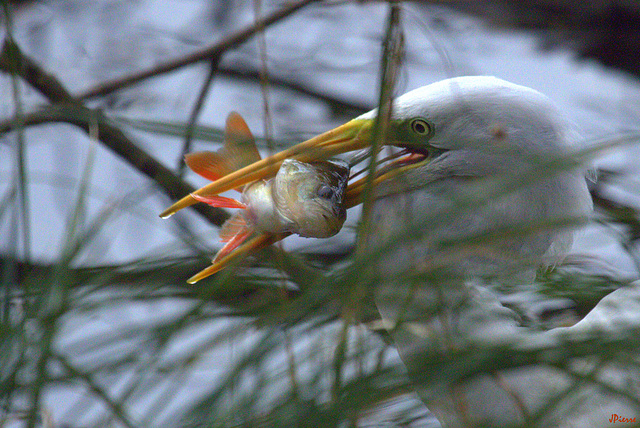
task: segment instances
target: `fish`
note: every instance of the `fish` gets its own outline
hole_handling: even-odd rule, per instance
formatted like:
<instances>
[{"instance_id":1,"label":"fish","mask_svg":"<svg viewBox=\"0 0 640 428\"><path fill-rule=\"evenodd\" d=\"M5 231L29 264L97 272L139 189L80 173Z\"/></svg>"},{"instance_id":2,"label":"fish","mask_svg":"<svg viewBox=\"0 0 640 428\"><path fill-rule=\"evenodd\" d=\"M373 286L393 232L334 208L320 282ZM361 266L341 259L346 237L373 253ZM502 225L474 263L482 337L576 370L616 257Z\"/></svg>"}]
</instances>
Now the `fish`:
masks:
<instances>
[{"instance_id":1,"label":"fish","mask_svg":"<svg viewBox=\"0 0 640 428\"><path fill-rule=\"evenodd\" d=\"M346 207L343 200L349 178L350 168L346 162L339 160L329 160L314 162L303 162L292 159L286 159L273 177L252 182L235 191L241 192L240 200L216 195L190 194L198 201L217 207L239 209L222 226L219 233L220 239L225 244L212 261L214 263L229 254L255 233L272 235L295 234L309 238L326 238L339 233L346 219ZM206 151L187 154L185 158L186 165L197 174L209 180L214 181L261 159L252 134L243 118L237 112L231 112L226 121L223 147L217 151Z\"/></svg>"}]
</instances>

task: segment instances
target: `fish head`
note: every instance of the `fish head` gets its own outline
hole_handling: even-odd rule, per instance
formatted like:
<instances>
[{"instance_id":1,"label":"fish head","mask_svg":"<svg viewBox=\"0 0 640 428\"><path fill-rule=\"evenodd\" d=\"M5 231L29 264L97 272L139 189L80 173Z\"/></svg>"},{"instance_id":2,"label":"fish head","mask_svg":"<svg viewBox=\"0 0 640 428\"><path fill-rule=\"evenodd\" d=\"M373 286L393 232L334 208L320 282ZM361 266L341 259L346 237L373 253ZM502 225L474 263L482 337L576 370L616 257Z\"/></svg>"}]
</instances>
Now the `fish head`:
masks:
<instances>
[{"instance_id":1,"label":"fish head","mask_svg":"<svg viewBox=\"0 0 640 428\"><path fill-rule=\"evenodd\" d=\"M349 167L344 161L324 161L308 163L286 158L276 175L272 191L278 213L283 218L287 225L288 231L307 237L323 238L335 235L341 229L346 217L346 209L343 199L349 176Z\"/></svg>"}]
</instances>

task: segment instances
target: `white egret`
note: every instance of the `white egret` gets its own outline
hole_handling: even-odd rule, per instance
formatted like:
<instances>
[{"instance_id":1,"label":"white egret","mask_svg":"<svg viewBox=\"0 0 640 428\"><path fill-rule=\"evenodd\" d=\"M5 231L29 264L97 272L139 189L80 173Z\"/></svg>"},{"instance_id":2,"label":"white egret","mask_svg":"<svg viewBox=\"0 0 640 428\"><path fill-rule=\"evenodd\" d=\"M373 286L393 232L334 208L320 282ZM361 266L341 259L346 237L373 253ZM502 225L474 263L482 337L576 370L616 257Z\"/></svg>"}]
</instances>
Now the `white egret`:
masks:
<instances>
[{"instance_id":1,"label":"white egret","mask_svg":"<svg viewBox=\"0 0 640 428\"><path fill-rule=\"evenodd\" d=\"M491 77L475 76L449 79L411 91L395 100L389 139L385 144L405 147L416 152L412 159L397 163L394 178L378 188L377 219L374 223L381 226L371 235L377 240L392 233L396 222L403 224L422 217L421 213L451 202L465 183L472 179L509 174L516 175L541 161L568 153L571 129L551 101L536 91ZM591 211L591 202L584 178L578 170L564 170L484 207L485 212L456 219L437 233L457 235L462 224L470 233L510 224L583 217ZM376 109L355 119L340 127L227 175L177 202L160 215L165 218L185 207L196 203L198 196L215 195L271 174L288 158L308 161L370 146ZM563 256L571 242L571 234L549 230L498 244L499 252L507 255L504 261L527 258L530 264L553 263ZM397 218L391 211L401 205L404 218ZM471 258L460 264L468 273ZM358 191L351 186L349 196L353 199ZM479 260L482 271L489 266L484 260ZM429 253L429 249L423 244L421 251ZM430 236L434 239L438 235L433 231Z\"/></svg>"},{"instance_id":2,"label":"white egret","mask_svg":"<svg viewBox=\"0 0 640 428\"><path fill-rule=\"evenodd\" d=\"M392 336L410 375L419 374L421 358L431 350L453 348L475 341L517 343L560 340L559 335L582 334L594 325L603 326L602 307L572 328L540 333L521 328L514 313L500 304L493 293L479 284L478 278L487 278L512 285L526 283L540 265L552 265L562 260L571 244L574 225L588 218L593 208L582 169L569 163L575 132L550 99L534 90L492 77L475 76L449 79L411 91L394 101L387 144L406 148L413 154L395 166L374 189L375 204L364 245L371 248L402 237L380 261L380 283L374 295L384 323L393 326ZM451 382L444 381L420 392L428 406L447 427L488 426L518 423L546 408L559 392L573 384L571 375L542 364ZM371 144L375 110L326 133L227 176L195 192L199 195L216 194L265 176L288 157L308 161L366 147ZM604 426L610 414L637 411L608 394L591 388L587 398L561 402L536 420L544 426ZM197 201L189 195L161 214L166 216ZM601 403L588 414L583 405ZM598 418L597 424L585 425L585 418ZM629 304L638 306L638 292ZM626 380L638 383L637 377Z\"/></svg>"}]
</instances>

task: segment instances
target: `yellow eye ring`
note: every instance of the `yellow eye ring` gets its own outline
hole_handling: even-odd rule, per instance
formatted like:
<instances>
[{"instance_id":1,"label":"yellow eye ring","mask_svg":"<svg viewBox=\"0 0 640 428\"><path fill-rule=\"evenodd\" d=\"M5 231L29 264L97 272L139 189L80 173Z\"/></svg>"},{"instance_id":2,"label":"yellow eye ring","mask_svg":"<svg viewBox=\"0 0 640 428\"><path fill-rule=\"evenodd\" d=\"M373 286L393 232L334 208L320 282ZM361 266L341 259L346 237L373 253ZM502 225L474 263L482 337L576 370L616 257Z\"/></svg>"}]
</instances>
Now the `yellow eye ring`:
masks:
<instances>
[{"instance_id":1,"label":"yellow eye ring","mask_svg":"<svg viewBox=\"0 0 640 428\"><path fill-rule=\"evenodd\" d=\"M432 126L426 121L423 119L417 118L412 120L410 124L412 131L418 135L422 136L426 136L432 134Z\"/></svg>"}]
</instances>

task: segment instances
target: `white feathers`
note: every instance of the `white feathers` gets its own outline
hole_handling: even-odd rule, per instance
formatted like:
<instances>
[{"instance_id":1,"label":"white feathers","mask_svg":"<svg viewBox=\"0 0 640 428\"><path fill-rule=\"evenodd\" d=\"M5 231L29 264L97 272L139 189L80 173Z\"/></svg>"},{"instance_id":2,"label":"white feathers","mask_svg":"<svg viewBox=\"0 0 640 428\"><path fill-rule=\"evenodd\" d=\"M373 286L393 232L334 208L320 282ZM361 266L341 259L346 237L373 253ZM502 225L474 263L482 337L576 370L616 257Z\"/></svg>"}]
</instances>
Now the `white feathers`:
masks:
<instances>
[{"instance_id":1,"label":"white feathers","mask_svg":"<svg viewBox=\"0 0 640 428\"><path fill-rule=\"evenodd\" d=\"M410 218L422 218L448 205L454 213L443 221L426 239L432 248L434 236L452 237L470 235L507 227L519 228L527 224L541 224L540 231L509 238L508 245L498 241L492 248L501 254L508 250L508 257L527 259L528 263L554 264L562 259L571 245L573 232L568 228L544 227L544 222L587 218L593 209L582 169L576 169L567 157L573 147L571 125L548 97L532 89L510 83L494 77L470 76L444 80L406 93L395 100L393 118L400 121L420 117L432 124L436 130L425 144L425 148L434 147L445 150L430 162L407 172L392 184L381 186L377 211L379 216L394 215L394 206L407 205L395 218L385 218L385 224L396 224L400 227L411 223ZM507 190L511 183L523 182L502 194L490 196L486 202L470 213L455 214L455 201L465 197L465 192L482 192L483 186L470 187L470 182L492 179ZM556 161L567 165L548 169L544 163ZM371 118L377 113L373 110L361 118ZM429 250L422 247L421 252L428 258ZM411 192L411 196L395 195L402 192ZM534 179L526 178L537 173Z\"/></svg>"}]
</instances>

